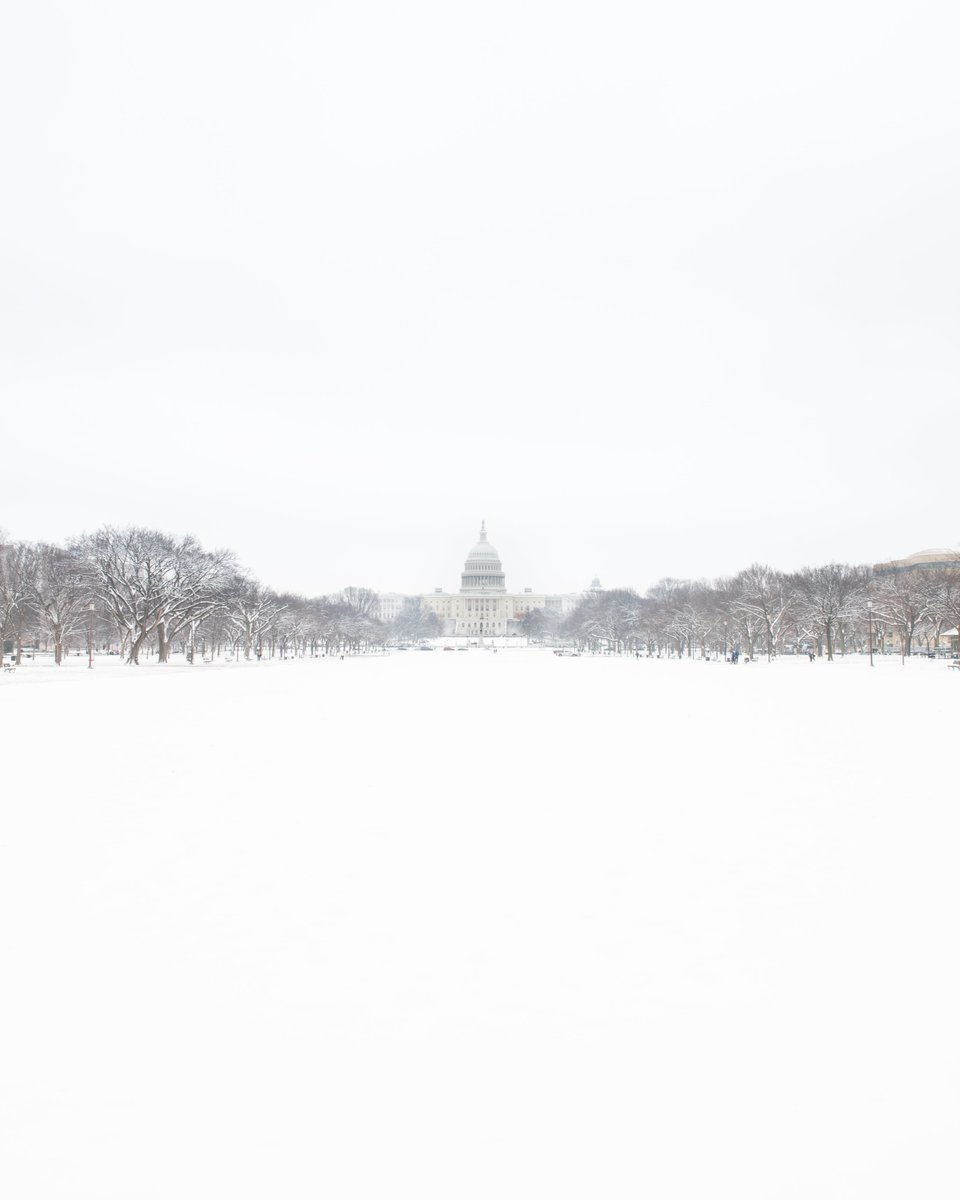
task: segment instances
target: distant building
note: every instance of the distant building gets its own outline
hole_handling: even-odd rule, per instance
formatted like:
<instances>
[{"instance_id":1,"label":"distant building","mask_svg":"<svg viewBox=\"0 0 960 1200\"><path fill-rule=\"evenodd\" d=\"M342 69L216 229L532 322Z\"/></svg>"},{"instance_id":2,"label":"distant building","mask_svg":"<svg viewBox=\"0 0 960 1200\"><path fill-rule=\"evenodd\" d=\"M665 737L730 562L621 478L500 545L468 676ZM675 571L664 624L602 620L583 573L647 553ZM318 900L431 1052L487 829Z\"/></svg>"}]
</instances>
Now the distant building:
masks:
<instances>
[{"instance_id":1,"label":"distant building","mask_svg":"<svg viewBox=\"0 0 960 1200\"><path fill-rule=\"evenodd\" d=\"M505 573L498 553L488 540L484 522L478 540L468 553L463 567L459 592L447 593L440 589L420 595L422 607L436 613L445 636L490 637L512 636L522 632L521 624L527 613L536 609L549 610L561 618L573 610L583 597L583 593L546 594L526 588L518 592L507 591ZM382 620L391 621L400 611L404 597L393 592L378 595L378 614ZM592 588L599 588L599 582L595 579Z\"/></svg>"},{"instance_id":2,"label":"distant building","mask_svg":"<svg viewBox=\"0 0 960 1200\"><path fill-rule=\"evenodd\" d=\"M940 568L960 567L960 551L945 549L928 549L916 553L902 559L876 564L873 568L874 575L881 576L919 570L928 570Z\"/></svg>"},{"instance_id":3,"label":"distant building","mask_svg":"<svg viewBox=\"0 0 960 1200\"><path fill-rule=\"evenodd\" d=\"M397 593L378 593L374 614L377 618L385 623L391 623L400 613L406 599L404 595Z\"/></svg>"}]
</instances>

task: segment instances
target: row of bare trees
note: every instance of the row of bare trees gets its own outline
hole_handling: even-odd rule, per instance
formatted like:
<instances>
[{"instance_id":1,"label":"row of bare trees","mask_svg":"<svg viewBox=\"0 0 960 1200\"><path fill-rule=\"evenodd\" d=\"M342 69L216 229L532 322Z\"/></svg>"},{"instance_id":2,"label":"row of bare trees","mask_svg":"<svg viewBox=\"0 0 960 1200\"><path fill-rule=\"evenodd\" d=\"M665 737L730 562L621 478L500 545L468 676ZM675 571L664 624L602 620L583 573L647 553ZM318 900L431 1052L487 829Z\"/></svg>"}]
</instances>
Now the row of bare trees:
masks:
<instances>
[{"instance_id":1,"label":"row of bare trees","mask_svg":"<svg viewBox=\"0 0 960 1200\"><path fill-rule=\"evenodd\" d=\"M375 593L363 588L349 588L339 595L310 598L273 592L242 569L229 551L205 551L193 537L179 538L151 529L106 527L62 545L0 539L0 642L19 664L26 647L50 648L58 665L70 648L94 643L113 648L134 665L147 653L166 663L175 651L194 661L196 656L283 657L353 652L382 646L390 630L375 617Z\"/></svg>"},{"instance_id":2,"label":"row of bare trees","mask_svg":"<svg viewBox=\"0 0 960 1200\"><path fill-rule=\"evenodd\" d=\"M273 592L241 568L230 551L207 551L194 539L137 527L106 527L61 545L0 539L0 640L19 663L26 646L48 647L59 664L69 648L93 643L114 648L134 665L147 653L166 663L175 651L187 656L284 657L353 652L378 648L390 639L414 641L440 633L439 620L417 597L410 597L391 626L378 620L376 593L352 586L336 596L307 597ZM588 648L676 655L741 652L746 658L805 650L828 657L894 641L905 658L917 648L939 649L945 630L960 626L960 555L956 565L874 574L869 567L833 563L788 574L758 563L730 578L695 582L664 579L642 596L631 590L593 591L561 625L559 614L535 609L524 622L524 632L533 637L558 634Z\"/></svg>"},{"instance_id":3,"label":"row of bare trees","mask_svg":"<svg viewBox=\"0 0 960 1200\"><path fill-rule=\"evenodd\" d=\"M922 647L926 652L941 649L945 632L960 625L960 556L957 565L874 574L870 568L836 563L785 573L757 563L731 578L696 582L664 579L642 596L629 589L590 593L560 627L562 635L586 648L676 656L741 653L748 658L806 651L832 660L836 654L895 645L904 658Z\"/></svg>"}]
</instances>

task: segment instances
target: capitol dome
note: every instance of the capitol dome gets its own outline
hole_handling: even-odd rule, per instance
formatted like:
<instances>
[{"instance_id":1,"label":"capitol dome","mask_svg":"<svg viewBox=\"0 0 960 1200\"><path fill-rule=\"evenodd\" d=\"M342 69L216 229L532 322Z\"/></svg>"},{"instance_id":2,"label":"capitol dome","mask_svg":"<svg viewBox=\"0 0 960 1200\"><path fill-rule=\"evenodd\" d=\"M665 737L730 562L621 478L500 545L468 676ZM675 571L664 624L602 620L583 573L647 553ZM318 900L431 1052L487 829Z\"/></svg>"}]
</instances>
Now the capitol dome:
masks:
<instances>
[{"instance_id":1,"label":"capitol dome","mask_svg":"<svg viewBox=\"0 0 960 1200\"><path fill-rule=\"evenodd\" d=\"M490 592L505 592L505 575L496 549L488 542L484 522L482 522L478 543L469 551L461 578L461 592L485 591Z\"/></svg>"}]
</instances>

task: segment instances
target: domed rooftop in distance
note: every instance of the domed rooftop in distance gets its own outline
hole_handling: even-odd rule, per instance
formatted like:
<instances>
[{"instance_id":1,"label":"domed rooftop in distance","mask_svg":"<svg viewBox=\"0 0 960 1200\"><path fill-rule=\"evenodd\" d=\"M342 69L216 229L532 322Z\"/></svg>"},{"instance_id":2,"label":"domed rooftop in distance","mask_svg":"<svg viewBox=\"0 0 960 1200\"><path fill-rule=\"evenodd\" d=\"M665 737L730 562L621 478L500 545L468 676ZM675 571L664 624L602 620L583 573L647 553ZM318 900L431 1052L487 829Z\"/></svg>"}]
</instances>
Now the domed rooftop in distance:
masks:
<instances>
[{"instance_id":1,"label":"domed rooftop in distance","mask_svg":"<svg viewBox=\"0 0 960 1200\"><path fill-rule=\"evenodd\" d=\"M960 567L960 551L941 548L935 548L916 552L903 559L876 564L873 571L878 575L886 575L918 570L951 567Z\"/></svg>"},{"instance_id":2,"label":"domed rooftop in distance","mask_svg":"<svg viewBox=\"0 0 960 1200\"><path fill-rule=\"evenodd\" d=\"M461 579L461 592L505 592L505 575L496 549L488 542L484 522L482 522L479 539L467 556Z\"/></svg>"},{"instance_id":3,"label":"domed rooftop in distance","mask_svg":"<svg viewBox=\"0 0 960 1200\"><path fill-rule=\"evenodd\" d=\"M935 548L917 552L902 560L904 565L917 566L933 565L954 564L960 561L960 553L953 550L941 548Z\"/></svg>"}]
</instances>

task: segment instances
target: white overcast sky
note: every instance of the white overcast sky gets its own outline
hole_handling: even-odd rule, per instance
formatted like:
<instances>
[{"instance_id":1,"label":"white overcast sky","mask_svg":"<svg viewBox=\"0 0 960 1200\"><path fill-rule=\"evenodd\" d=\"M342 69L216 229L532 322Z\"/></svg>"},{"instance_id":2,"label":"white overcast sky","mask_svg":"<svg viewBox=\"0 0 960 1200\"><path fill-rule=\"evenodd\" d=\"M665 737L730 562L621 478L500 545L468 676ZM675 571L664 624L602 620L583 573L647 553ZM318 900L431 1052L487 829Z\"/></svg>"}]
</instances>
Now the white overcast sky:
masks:
<instances>
[{"instance_id":1,"label":"white overcast sky","mask_svg":"<svg viewBox=\"0 0 960 1200\"><path fill-rule=\"evenodd\" d=\"M2 424L0 523L13 537L59 539L110 522L147 524L231 548L270 585L317 594L351 583L401 591L458 587L458 571L484 517L512 586L575 591L597 573L607 586L729 573L759 558L785 568L836 558L867 562L960 542L957 487L960 92L957 7L951 3L488 3L90 3L7 5L0 51L0 285Z\"/></svg>"}]
</instances>

